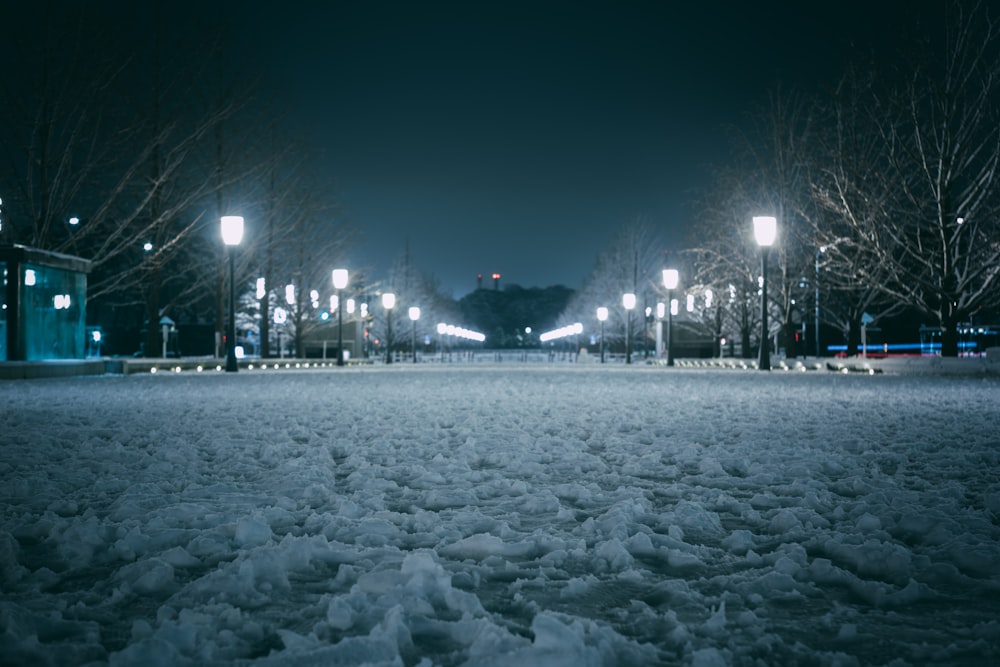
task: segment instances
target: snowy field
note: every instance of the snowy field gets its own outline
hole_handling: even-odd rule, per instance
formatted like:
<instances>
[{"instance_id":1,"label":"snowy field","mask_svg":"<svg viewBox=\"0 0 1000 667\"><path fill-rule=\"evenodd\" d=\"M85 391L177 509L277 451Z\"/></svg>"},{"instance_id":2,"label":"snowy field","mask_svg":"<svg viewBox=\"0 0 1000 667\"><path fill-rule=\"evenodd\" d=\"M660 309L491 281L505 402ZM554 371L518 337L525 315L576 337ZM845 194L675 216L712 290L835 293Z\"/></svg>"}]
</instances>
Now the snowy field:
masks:
<instances>
[{"instance_id":1,"label":"snowy field","mask_svg":"<svg viewBox=\"0 0 1000 667\"><path fill-rule=\"evenodd\" d=\"M694 370L619 366L397 366L391 367L87 377L0 383L0 665L513 665L517 667L613 665L1000 665L1000 378Z\"/></svg>"}]
</instances>

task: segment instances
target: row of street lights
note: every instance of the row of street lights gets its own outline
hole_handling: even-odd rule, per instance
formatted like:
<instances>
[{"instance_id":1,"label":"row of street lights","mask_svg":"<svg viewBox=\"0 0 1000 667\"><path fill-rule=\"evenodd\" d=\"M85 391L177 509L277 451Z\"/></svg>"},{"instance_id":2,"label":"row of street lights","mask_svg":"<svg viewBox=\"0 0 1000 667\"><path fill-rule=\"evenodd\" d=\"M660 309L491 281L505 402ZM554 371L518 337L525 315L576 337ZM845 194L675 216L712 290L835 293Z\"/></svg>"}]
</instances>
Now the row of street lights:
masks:
<instances>
[{"instance_id":1,"label":"row of street lights","mask_svg":"<svg viewBox=\"0 0 1000 667\"><path fill-rule=\"evenodd\" d=\"M387 327L385 364L392 364L392 351L391 347L392 333L392 311L396 302L396 294L389 292L382 294L382 303L386 311ZM408 308L408 315L412 325L412 340L413 362L417 364L416 326L421 314L421 308L414 306Z\"/></svg>"},{"instance_id":2,"label":"row of street lights","mask_svg":"<svg viewBox=\"0 0 1000 667\"><path fill-rule=\"evenodd\" d=\"M771 371L770 354L768 341L769 335L767 293L767 263L769 250L776 240L777 230L777 219L772 216L753 216L754 237L761 249L761 328L758 363L758 370ZM672 294L679 284L679 271L675 269L664 269L662 273L663 285L667 292L667 306L666 365L674 367L673 342L673 316L674 312ZM632 293L625 293L622 298L622 303L626 313L626 364L631 364L631 312L636 306L636 295ZM596 313L601 324L600 343L600 358L602 364L605 360L604 327L609 314L608 307L598 307Z\"/></svg>"},{"instance_id":3,"label":"row of street lights","mask_svg":"<svg viewBox=\"0 0 1000 667\"><path fill-rule=\"evenodd\" d=\"M622 299L622 303L626 313L626 364L631 364L631 311L636 307L636 295L632 293L624 293ZM677 287L679 280L679 272L675 269L663 269L663 283L667 291L669 304L672 297L672 291ZM609 314L608 307L597 307L596 315L601 324L600 343L600 362L605 363L604 327ZM667 365L674 366L672 348L672 321L673 309L668 306L668 322L666 351L667 355Z\"/></svg>"},{"instance_id":4,"label":"row of street lights","mask_svg":"<svg viewBox=\"0 0 1000 667\"><path fill-rule=\"evenodd\" d=\"M758 364L758 369L770 371L771 367L770 361L767 292L767 263L769 250L776 240L777 222L774 216L753 216L754 237L761 249L761 329ZM240 216L221 216L221 229L223 241L227 248L229 267L229 319L227 335L226 372L238 372L238 365L236 354L234 265L235 247L241 243L244 230L244 218ZM675 269L664 269L662 275L663 284L667 292L667 320L666 365L674 366L673 347L673 319L672 292L679 284L679 272ZM343 310L340 306L342 290L347 287L349 280L348 269L333 269L332 280L338 299L338 366L344 366L343 341ZM622 299L626 314L626 364L631 364L631 312L636 306L636 294L627 292ZM392 337L392 313L396 300L395 293L382 293L382 305L386 309L387 327L387 343ZM416 346L416 325L421 313L419 306L409 307L408 314L412 324L412 338L413 362L417 363ZM609 315L607 307L598 307L597 317L601 324L600 349L600 361L605 362L604 324ZM385 364L392 364L391 345L387 345Z\"/></svg>"}]
</instances>

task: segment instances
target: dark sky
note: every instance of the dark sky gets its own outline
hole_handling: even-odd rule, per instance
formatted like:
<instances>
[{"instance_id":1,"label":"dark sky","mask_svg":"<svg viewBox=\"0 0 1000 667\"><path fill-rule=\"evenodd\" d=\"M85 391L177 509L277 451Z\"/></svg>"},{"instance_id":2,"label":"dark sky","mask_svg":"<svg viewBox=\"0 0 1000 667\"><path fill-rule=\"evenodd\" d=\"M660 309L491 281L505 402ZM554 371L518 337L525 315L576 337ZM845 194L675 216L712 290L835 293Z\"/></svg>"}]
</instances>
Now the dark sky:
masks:
<instances>
[{"instance_id":1,"label":"dark sky","mask_svg":"<svg viewBox=\"0 0 1000 667\"><path fill-rule=\"evenodd\" d=\"M504 284L579 286L618 225L642 218L664 231L670 249L688 243L691 190L707 185L708 164L725 160L728 148L723 126L744 121L749 110L776 85L820 91L836 81L854 48L883 47L900 30L894 7L913 12L914 3L856 2L523 2L508 0L493 2L264 2L165 3L185 25L217 24L221 16L241 65L261 73L265 94L285 111L301 142L324 155L318 166L336 183L346 219L363 232L353 262L372 267L381 278L408 241L414 263L438 278L445 292L459 296L474 288L476 273L502 272Z\"/></svg>"}]
</instances>

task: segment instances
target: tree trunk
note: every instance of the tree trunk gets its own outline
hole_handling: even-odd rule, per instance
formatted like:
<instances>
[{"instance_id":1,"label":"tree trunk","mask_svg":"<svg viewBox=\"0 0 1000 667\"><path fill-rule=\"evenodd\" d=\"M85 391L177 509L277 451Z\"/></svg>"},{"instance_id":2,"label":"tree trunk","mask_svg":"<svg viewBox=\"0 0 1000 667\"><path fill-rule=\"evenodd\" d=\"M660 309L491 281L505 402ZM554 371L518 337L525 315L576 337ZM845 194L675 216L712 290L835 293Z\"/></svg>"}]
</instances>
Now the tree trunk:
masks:
<instances>
[{"instance_id":1,"label":"tree trunk","mask_svg":"<svg viewBox=\"0 0 1000 667\"><path fill-rule=\"evenodd\" d=\"M948 315L943 318L941 324L942 328L941 341L941 357L957 357L959 352L958 345L959 345L958 318L952 315Z\"/></svg>"},{"instance_id":2,"label":"tree trunk","mask_svg":"<svg viewBox=\"0 0 1000 667\"><path fill-rule=\"evenodd\" d=\"M861 323L859 318L852 318L849 323L846 353L848 357L858 356L861 343Z\"/></svg>"},{"instance_id":3,"label":"tree trunk","mask_svg":"<svg viewBox=\"0 0 1000 667\"><path fill-rule=\"evenodd\" d=\"M786 358L793 359L798 356L798 343L796 336L799 330L798 325L789 318L784 323L782 329L782 334L784 339L785 353Z\"/></svg>"},{"instance_id":4,"label":"tree trunk","mask_svg":"<svg viewBox=\"0 0 1000 667\"><path fill-rule=\"evenodd\" d=\"M146 310L147 330L145 340L144 357L158 357L161 353L162 339L161 341L159 318L160 320L159 306L160 288L159 269L152 269L149 274L149 283L146 304Z\"/></svg>"}]
</instances>

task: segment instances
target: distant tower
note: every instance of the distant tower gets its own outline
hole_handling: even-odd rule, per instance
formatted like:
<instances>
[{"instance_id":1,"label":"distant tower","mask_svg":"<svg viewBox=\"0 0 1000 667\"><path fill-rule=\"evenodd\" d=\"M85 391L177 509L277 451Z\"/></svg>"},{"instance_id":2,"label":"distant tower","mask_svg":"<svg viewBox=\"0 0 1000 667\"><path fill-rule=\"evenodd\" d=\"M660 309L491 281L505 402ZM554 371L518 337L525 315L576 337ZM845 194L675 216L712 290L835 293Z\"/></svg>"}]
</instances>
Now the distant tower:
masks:
<instances>
[{"instance_id":1,"label":"distant tower","mask_svg":"<svg viewBox=\"0 0 1000 667\"><path fill-rule=\"evenodd\" d=\"M482 288L482 284L483 274L478 272L477 277L477 290Z\"/></svg>"},{"instance_id":2,"label":"distant tower","mask_svg":"<svg viewBox=\"0 0 1000 667\"><path fill-rule=\"evenodd\" d=\"M499 282L501 277L501 273L493 272L492 276L494 283L494 289L497 290L499 289Z\"/></svg>"}]
</instances>

